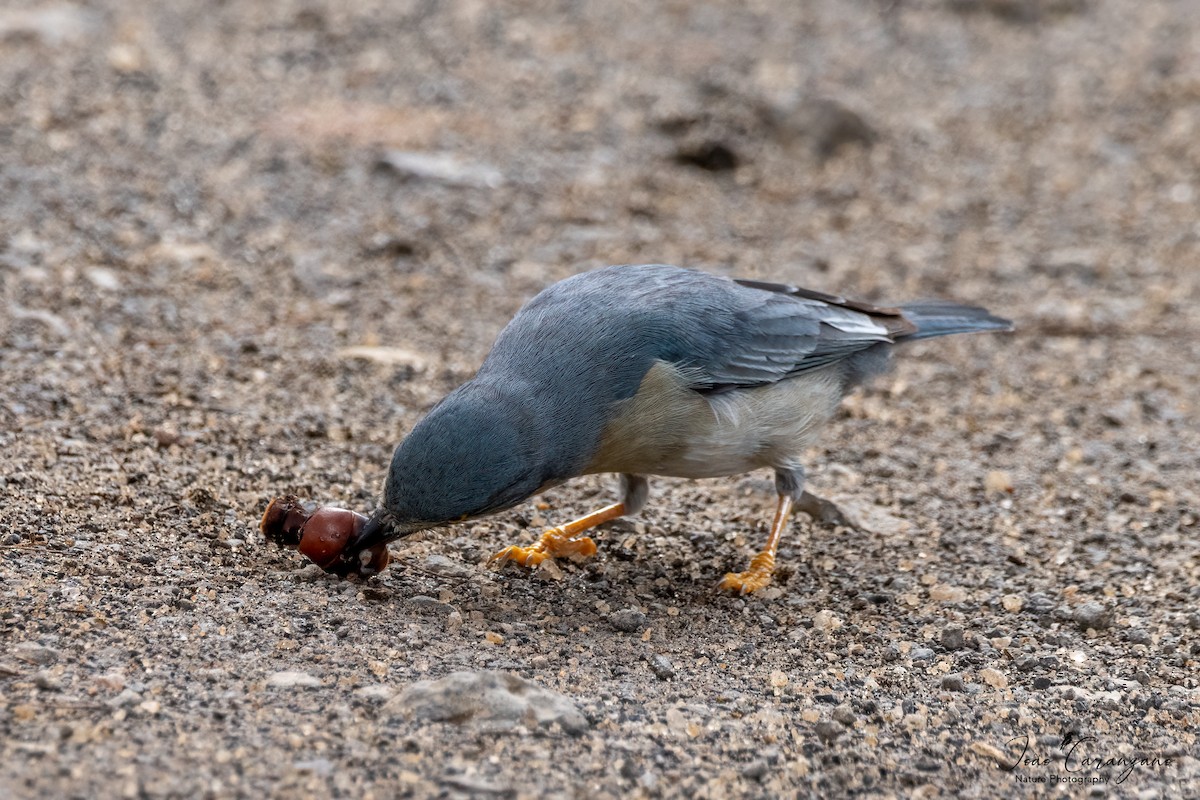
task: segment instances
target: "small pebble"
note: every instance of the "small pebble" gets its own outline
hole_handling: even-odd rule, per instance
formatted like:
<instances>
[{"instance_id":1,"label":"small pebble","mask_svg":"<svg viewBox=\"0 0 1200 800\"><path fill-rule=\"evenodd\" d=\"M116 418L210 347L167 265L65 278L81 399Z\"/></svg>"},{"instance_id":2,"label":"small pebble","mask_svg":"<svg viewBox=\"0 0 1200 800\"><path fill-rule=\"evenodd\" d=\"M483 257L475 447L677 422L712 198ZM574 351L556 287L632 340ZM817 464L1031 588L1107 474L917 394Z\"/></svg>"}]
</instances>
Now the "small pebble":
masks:
<instances>
[{"instance_id":1,"label":"small pebble","mask_svg":"<svg viewBox=\"0 0 1200 800\"><path fill-rule=\"evenodd\" d=\"M1054 611L1056 604L1052 599L1041 593L1035 593L1027 598L1024 605L1034 615L1039 615L1049 614Z\"/></svg>"},{"instance_id":2,"label":"small pebble","mask_svg":"<svg viewBox=\"0 0 1200 800\"><path fill-rule=\"evenodd\" d=\"M958 626L948 626L941 631L941 644L947 650L954 651L962 649L964 645L964 629Z\"/></svg>"},{"instance_id":3,"label":"small pebble","mask_svg":"<svg viewBox=\"0 0 1200 800\"><path fill-rule=\"evenodd\" d=\"M982 680L994 688L1003 689L1008 686L1008 678L1001 672L993 668L983 668L979 673Z\"/></svg>"},{"instance_id":4,"label":"small pebble","mask_svg":"<svg viewBox=\"0 0 1200 800\"><path fill-rule=\"evenodd\" d=\"M932 601L951 603L962 602L967 599L967 591L961 587L945 584L937 584L929 588L929 596Z\"/></svg>"},{"instance_id":5,"label":"small pebble","mask_svg":"<svg viewBox=\"0 0 1200 800\"><path fill-rule=\"evenodd\" d=\"M844 731L844 727L832 721L820 721L814 727L814 731L824 744L830 744L840 736Z\"/></svg>"},{"instance_id":6,"label":"small pebble","mask_svg":"<svg viewBox=\"0 0 1200 800\"><path fill-rule=\"evenodd\" d=\"M59 651L53 648L40 645L34 642L21 642L12 647L12 655L18 659L27 663L43 666L55 663L59 657Z\"/></svg>"},{"instance_id":7,"label":"small pebble","mask_svg":"<svg viewBox=\"0 0 1200 800\"><path fill-rule=\"evenodd\" d=\"M660 654L655 654L650 661L650 667L655 676L661 680L669 680L675 676L675 670L673 664L667 657Z\"/></svg>"},{"instance_id":8,"label":"small pebble","mask_svg":"<svg viewBox=\"0 0 1200 800\"><path fill-rule=\"evenodd\" d=\"M841 704L834 709L832 716L835 721L847 727L852 727L856 721L856 717L851 707L847 704Z\"/></svg>"},{"instance_id":9,"label":"small pebble","mask_svg":"<svg viewBox=\"0 0 1200 800\"><path fill-rule=\"evenodd\" d=\"M911 650L909 655L912 661L929 661L933 659L935 654L932 649L924 647L918 647Z\"/></svg>"},{"instance_id":10,"label":"small pebble","mask_svg":"<svg viewBox=\"0 0 1200 800\"><path fill-rule=\"evenodd\" d=\"M423 563L423 568L427 571L435 574L453 578L465 578L473 575L473 571L464 565L440 554L435 554L427 557Z\"/></svg>"},{"instance_id":11,"label":"small pebble","mask_svg":"<svg viewBox=\"0 0 1200 800\"><path fill-rule=\"evenodd\" d=\"M1019 612L1022 608L1024 603L1020 596L1013 594L1006 594L1001 599L1001 604L1006 611L1013 613Z\"/></svg>"},{"instance_id":12,"label":"small pebble","mask_svg":"<svg viewBox=\"0 0 1200 800\"><path fill-rule=\"evenodd\" d=\"M835 615L832 611L826 609L817 612L813 617L813 625L816 629L827 632L832 632L842 626L842 620Z\"/></svg>"},{"instance_id":13,"label":"small pebble","mask_svg":"<svg viewBox=\"0 0 1200 800\"><path fill-rule=\"evenodd\" d=\"M963 676L958 673L950 673L942 677L941 683L941 687L947 691L960 692L965 692L967 688Z\"/></svg>"},{"instance_id":14,"label":"small pebble","mask_svg":"<svg viewBox=\"0 0 1200 800\"><path fill-rule=\"evenodd\" d=\"M47 691L58 691L62 689L62 683L60 679L49 671L44 670L38 672L34 677L34 683L37 688Z\"/></svg>"},{"instance_id":15,"label":"small pebble","mask_svg":"<svg viewBox=\"0 0 1200 800\"><path fill-rule=\"evenodd\" d=\"M1104 630L1111 626L1113 621L1112 612L1107 609L1100 603L1096 601L1088 601L1074 611L1073 617L1078 626L1083 630L1092 629L1099 631Z\"/></svg>"},{"instance_id":16,"label":"small pebble","mask_svg":"<svg viewBox=\"0 0 1200 800\"><path fill-rule=\"evenodd\" d=\"M634 608L629 608L613 612L608 616L608 620L612 627L619 631L630 633L644 629L647 619L645 614Z\"/></svg>"},{"instance_id":17,"label":"small pebble","mask_svg":"<svg viewBox=\"0 0 1200 800\"><path fill-rule=\"evenodd\" d=\"M985 492L990 495L1003 494L1011 494L1014 490L1013 482L1009 474L1003 471L990 471L985 478Z\"/></svg>"},{"instance_id":18,"label":"small pebble","mask_svg":"<svg viewBox=\"0 0 1200 800\"><path fill-rule=\"evenodd\" d=\"M554 559L548 558L540 563L534 571L534 575L540 580L545 581L560 581L564 578L565 574Z\"/></svg>"},{"instance_id":19,"label":"small pebble","mask_svg":"<svg viewBox=\"0 0 1200 800\"><path fill-rule=\"evenodd\" d=\"M1126 632L1125 639L1133 644L1147 645L1152 643L1152 638L1149 632L1141 628L1134 628Z\"/></svg>"},{"instance_id":20,"label":"small pebble","mask_svg":"<svg viewBox=\"0 0 1200 800\"><path fill-rule=\"evenodd\" d=\"M763 760L756 760L745 767L742 771L742 775L750 780L759 781L766 777L769 771L769 765Z\"/></svg>"},{"instance_id":21,"label":"small pebble","mask_svg":"<svg viewBox=\"0 0 1200 800\"><path fill-rule=\"evenodd\" d=\"M308 673L297 671L277 671L268 676L266 680L266 686L273 688L309 688L322 686L320 679Z\"/></svg>"}]
</instances>

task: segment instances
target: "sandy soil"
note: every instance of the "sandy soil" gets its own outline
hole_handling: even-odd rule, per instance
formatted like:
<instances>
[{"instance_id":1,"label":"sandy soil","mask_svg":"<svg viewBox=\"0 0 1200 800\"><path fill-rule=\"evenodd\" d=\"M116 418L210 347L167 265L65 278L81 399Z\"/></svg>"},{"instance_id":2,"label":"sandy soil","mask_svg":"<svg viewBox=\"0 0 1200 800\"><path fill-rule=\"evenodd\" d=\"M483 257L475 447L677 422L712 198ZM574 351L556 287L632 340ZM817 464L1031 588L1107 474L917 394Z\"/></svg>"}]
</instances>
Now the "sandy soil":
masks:
<instances>
[{"instance_id":1,"label":"sandy soil","mask_svg":"<svg viewBox=\"0 0 1200 800\"><path fill-rule=\"evenodd\" d=\"M780 797L1200 796L1200 572L1197 399L1200 382L1200 5L1184 0L926 0L922 2L595 3L173 2L5 5L0 19L0 797ZM597 558L537 574L486 569L487 554L612 498L609 479L582 479L508 514L394 544L395 566L371 582L341 582L257 537L257 519L270 496L287 492L367 510L396 441L440 396L472 373L505 320L543 285L595 265L650 261L786 281L882 302L937 296L984 304L1019 321L1018 334L934 341L909 348L890 377L852 396L810 459L813 490L840 502L858 529L832 529L798 516L773 589L746 599L718 595L714 584L761 544L773 500L767 474L701 482L658 480L647 512L601 530ZM578 710L556 722L430 721L414 710L413 682L484 669L513 673L553 694L529 693L530 703Z\"/></svg>"}]
</instances>

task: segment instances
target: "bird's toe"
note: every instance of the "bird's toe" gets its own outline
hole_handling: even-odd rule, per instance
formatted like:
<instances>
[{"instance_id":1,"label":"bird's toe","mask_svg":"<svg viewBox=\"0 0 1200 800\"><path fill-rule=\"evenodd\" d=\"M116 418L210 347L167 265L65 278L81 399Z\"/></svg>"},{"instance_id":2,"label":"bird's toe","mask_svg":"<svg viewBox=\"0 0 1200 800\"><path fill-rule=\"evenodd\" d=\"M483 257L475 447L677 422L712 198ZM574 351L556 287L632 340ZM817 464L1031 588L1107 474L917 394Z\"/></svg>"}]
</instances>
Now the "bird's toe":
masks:
<instances>
[{"instance_id":1,"label":"bird's toe","mask_svg":"<svg viewBox=\"0 0 1200 800\"><path fill-rule=\"evenodd\" d=\"M740 573L727 573L717 587L721 590L744 595L758 591L770 585L774 566L774 556L770 553L764 552L759 554L752 560L749 569Z\"/></svg>"}]
</instances>

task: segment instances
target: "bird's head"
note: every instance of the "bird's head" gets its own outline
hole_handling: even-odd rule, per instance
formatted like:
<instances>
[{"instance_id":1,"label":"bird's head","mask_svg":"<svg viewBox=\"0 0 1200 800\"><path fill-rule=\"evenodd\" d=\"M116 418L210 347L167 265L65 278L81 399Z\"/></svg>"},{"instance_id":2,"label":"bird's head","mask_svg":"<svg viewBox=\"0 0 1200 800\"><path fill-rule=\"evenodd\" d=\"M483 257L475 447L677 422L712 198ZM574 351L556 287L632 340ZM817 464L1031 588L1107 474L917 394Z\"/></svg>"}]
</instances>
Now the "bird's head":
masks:
<instances>
[{"instance_id":1,"label":"bird's head","mask_svg":"<svg viewBox=\"0 0 1200 800\"><path fill-rule=\"evenodd\" d=\"M429 413L400 444L394 452L378 507L342 557L352 563L369 549L420 531L507 509L532 495L542 486L545 469L538 456L538 436L522 407L486 386L469 383L450 394Z\"/></svg>"}]
</instances>

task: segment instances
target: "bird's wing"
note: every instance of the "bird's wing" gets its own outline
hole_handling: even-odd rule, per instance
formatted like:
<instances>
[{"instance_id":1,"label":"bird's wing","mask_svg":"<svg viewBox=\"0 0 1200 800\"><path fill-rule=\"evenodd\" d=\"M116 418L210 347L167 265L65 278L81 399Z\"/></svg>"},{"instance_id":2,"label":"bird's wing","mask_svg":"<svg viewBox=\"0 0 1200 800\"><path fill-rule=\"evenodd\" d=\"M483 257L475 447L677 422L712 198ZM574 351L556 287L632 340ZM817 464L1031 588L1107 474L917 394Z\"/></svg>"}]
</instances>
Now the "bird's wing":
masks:
<instances>
[{"instance_id":1,"label":"bird's wing","mask_svg":"<svg viewBox=\"0 0 1200 800\"><path fill-rule=\"evenodd\" d=\"M916 330L915 326L903 317L899 309L879 307L789 285L746 280L734 281L739 295L730 330L694 356L685 366L693 377L695 389L712 392L763 385L841 360L881 342L891 342Z\"/></svg>"}]
</instances>

